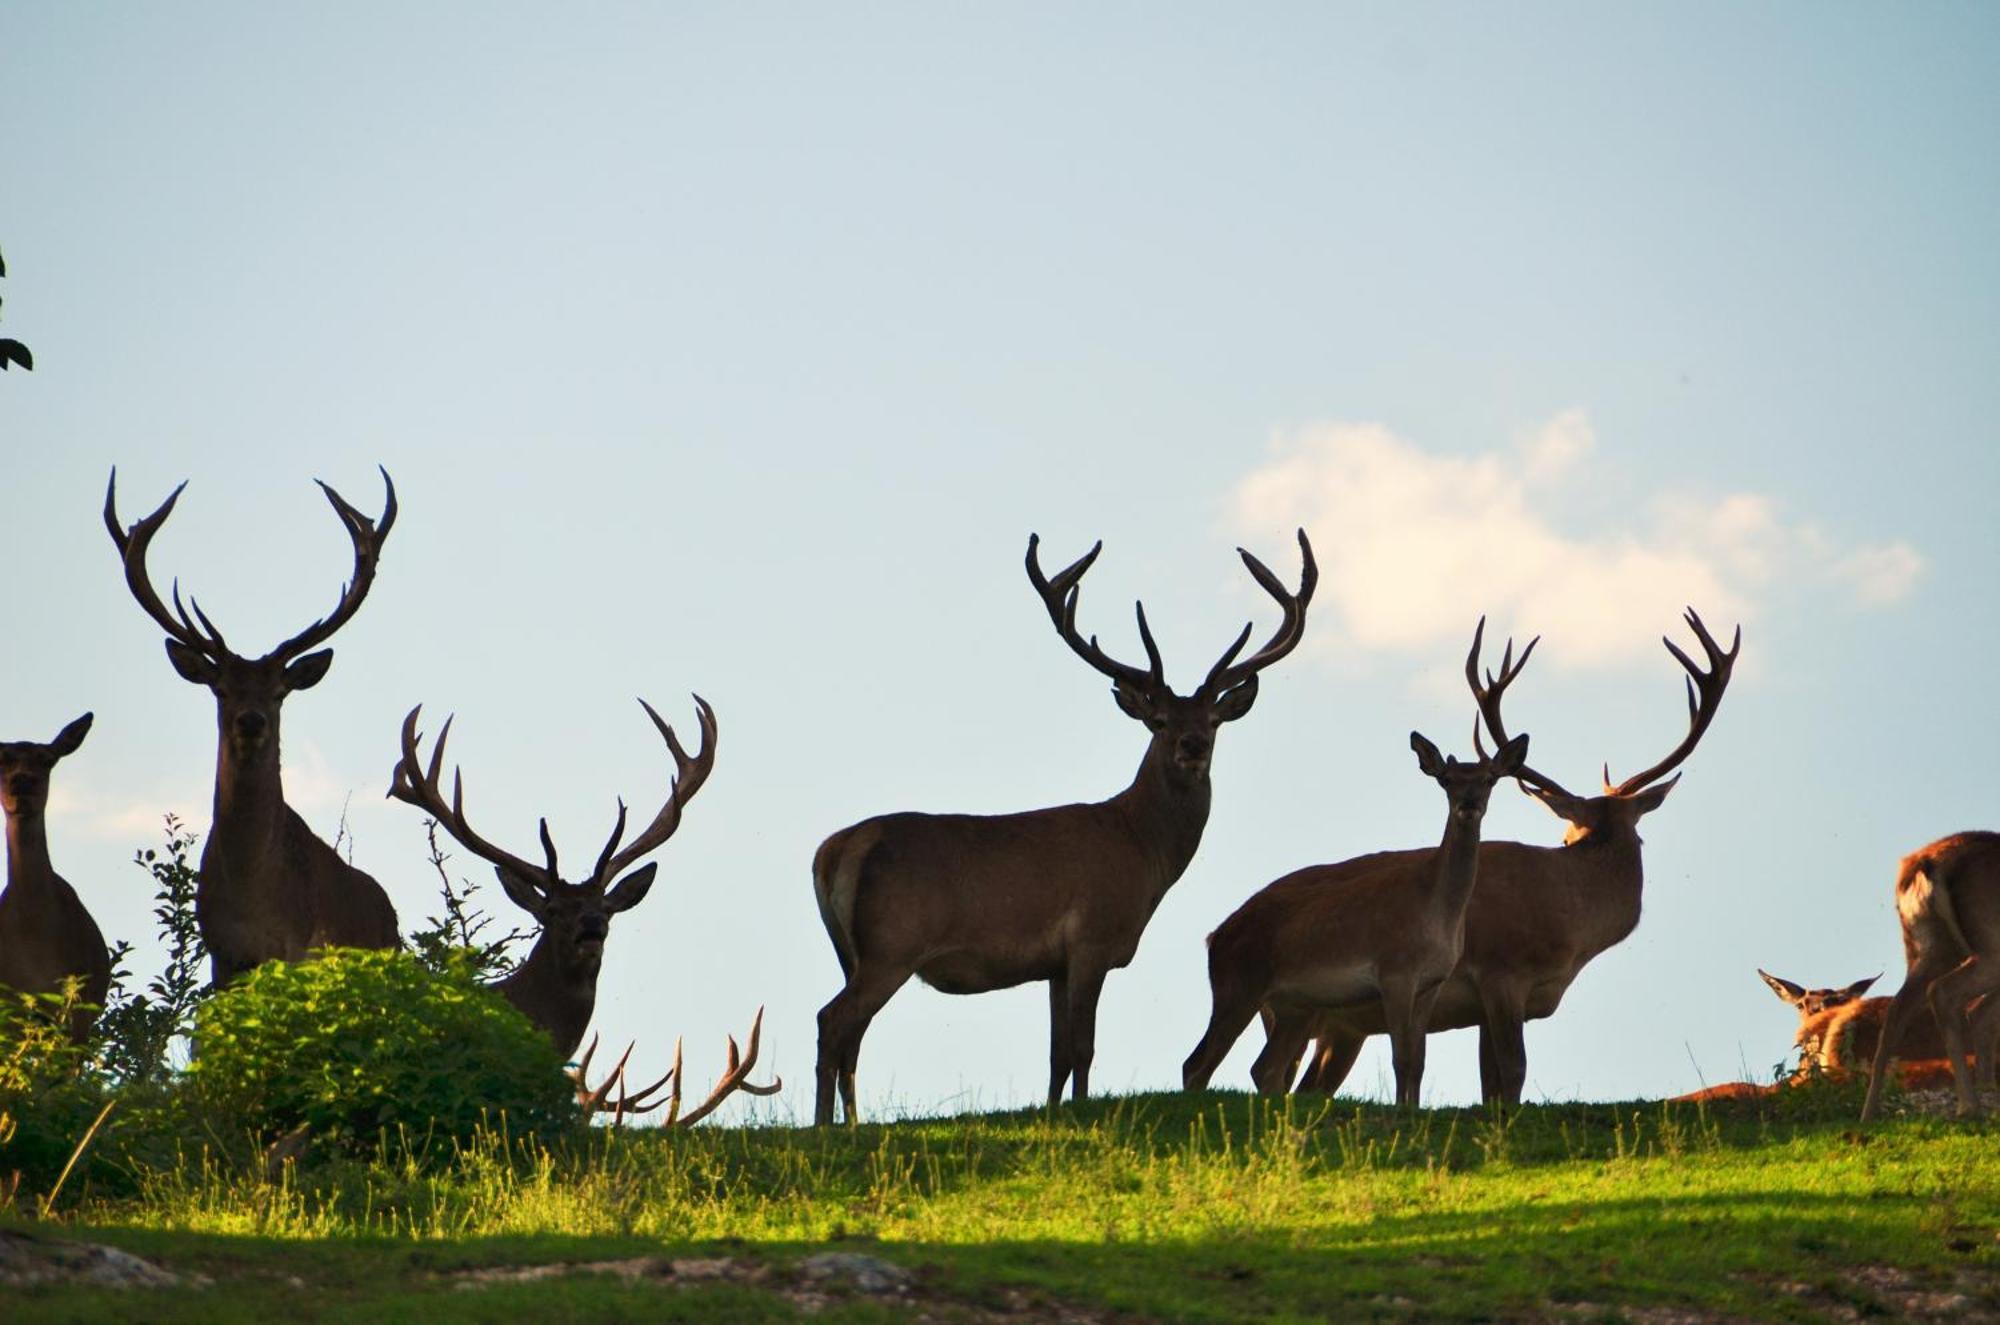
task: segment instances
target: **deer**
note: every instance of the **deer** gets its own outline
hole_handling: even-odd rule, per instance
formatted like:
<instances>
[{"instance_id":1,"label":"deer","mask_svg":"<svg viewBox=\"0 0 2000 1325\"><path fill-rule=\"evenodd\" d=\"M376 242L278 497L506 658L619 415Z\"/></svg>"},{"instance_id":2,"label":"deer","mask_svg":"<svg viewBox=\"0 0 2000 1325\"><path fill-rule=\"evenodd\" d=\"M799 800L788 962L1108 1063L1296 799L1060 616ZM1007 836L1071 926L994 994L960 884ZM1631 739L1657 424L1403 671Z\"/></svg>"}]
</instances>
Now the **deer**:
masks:
<instances>
[{"instance_id":1,"label":"deer","mask_svg":"<svg viewBox=\"0 0 2000 1325\"><path fill-rule=\"evenodd\" d=\"M1465 916L1479 872L1481 823L1495 782L1516 772L1526 760L1529 738L1523 734L1504 744L1495 756L1462 763L1413 730L1409 738L1421 771L1444 790L1449 808L1442 839L1434 851L1401 853L1378 869L1349 873L1341 865L1308 867L1283 877L1248 899L1208 937L1212 1009L1208 1029L1182 1068L1185 1089L1204 1089L1218 1064L1260 1007L1272 1010L1267 1044L1253 1068L1253 1081L1265 1093L1283 1093L1320 1008L1368 1003L1381 1017L1391 1037L1398 1107L1418 1108L1432 1004L1464 951Z\"/></svg>"},{"instance_id":2,"label":"deer","mask_svg":"<svg viewBox=\"0 0 2000 1325\"><path fill-rule=\"evenodd\" d=\"M1581 797L1524 763L1513 774L1517 784L1566 823L1564 845L1548 847L1501 841L1481 843L1478 882L1466 911L1464 951L1432 1007L1432 1030L1479 1026L1482 1097L1509 1106L1519 1104L1527 1076L1524 1023L1553 1015L1569 986L1589 961L1629 936L1639 921L1644 875L1638 821L1663 803L1715 717L1741 647L1740 625L1729 649L1723 650L1691 607L1683 615L1704 654L1705 668L1667 637L1662 643L1684 671L1690 726L1681 740L1662 760L1614 785L1606 765L1601 796ZM1345 1078L1367 1037L1386 1029L1378 1007L1358 1005L1320 1013L1313 1029L1319 1043L1299 1089L1333 1092ZM1483 630L1477 631L1464 670L1486 731L1503 748L1508 739L1501 709L1503 695L1529 661L1539 636L1515 657L1512 639L1507 642L1498 673L1480 674ZM1357 873L1383 868L1401 853L1386 853L1347 863ZM1486 759L1475 724L1475 750Z\"/></svg>"},{"instance_id":3,"label":"deer","mask_svg":"<svg viewBox=\"0 0 2000 1325\"><path fill-rule=\"evenodd\" d=\"M371 876L341 858L285 801L280 764L280 715L286 697L323 681L334 655L330 648L318 648L356 614L373 583L382 546L399 510L392 481L382 468L387 500L379 522L369 519L324 482L318 482L353 544L353 574L332 611L257 659L237 654L191 596L184 605L176 582L170 612L153 586L146 563L149 547L187 485L184 480L153 513L125 528L116 511L114 467L102 516L123 563L127 587L145 613L166 632L165 648L172 666L184 680L209 688L217 703L218 750L212 826L202 854L196 897L196 918L211 960L212 984L219 988L267 960L301 961L314 950L334 946L392 948L401 946L395 911L386 892Z\"/></svg>"},{"instance_id":4,"label":"deer","mask_svg":"<svg viewBox=\"0 0 2000 1325\"><path fill-rule=\"evenodd\" d=\"M1906 1049L1905 1040L1926 1006L1934 1016L1955 1084L1959 1117L1976 1117L1982 1112L1977 1088L1995 1086L2000 1046L2000 833L1969 830L1939 839L1902 858L1893 888L1907 961L1906 978L1884 1014L1861 1116L1865 1123L1876 1116L1891 1059ZM1976 1073L1968 1054L1977 1053Z\"/></svg>"},{"instance_id":5,"label":"deer","mask_svg":"<svg viewBox=\"0 0 2000 1325\"><path fill-rule=\"evenodd\" d=\"M69 1034L77 1044L84 1043L108 992L112 967L102 932L74 888L57 873L51 863L45 817L53 766L79 748L93 724L93 715L87 712L62 728L51 742L0 742L0 808L5 808L8 876L0 895L0 984L22 994L57 994L68 980L79 980L78 1005L70 1011Z\"/></svg>"},{"instance_id":6,"label":"deer","mask_svg":"<svg viewBox=\"0 0 2000 1325\"><path fill-rule=\"evenodd\" d=\"M662 846L679 829L683 808L705 784L714 766L718 730L712 708L698 694L695 698L701 744L691 757L671 727L644 698L638 701L671 753L676 769L665 803L641 832L625 844L628 810L620 798L614 825L589 874L580 883L565 882L546 817L541 819L538 833L546 863L538 865L492 844L473 829L465 813L462 775L454 766L450 797L443 794L443 767L452 718L440 725L428 762L421 757L420 705L410 710L401 728L401 751L387 795L423 810L463 847L493 866L505 894L539 923L541 932L529 954L510 974L490 986L544 1032L564 1055L574 1054L594 1014L598 983L611 917L639 905L652 887L658 863L639 861ZM769 1095L782 1087L781 1079L767 1086L747 1081L758 1054L762 1014L761 1007L748 1038L748 1055L740 1055L734 1037L729 1039L728 1066L714 1093L690 1115L679 1114L682 1073L678 1043L673 1068L657 1082L634 1094L624 1092L624 1071L630 1048L599 1088L584 1081L596 1041L572 1074L580 1101L590 1112L602 1112L614 1087L620 1095L609 1107L618 1117L650 1111L647 1100L662 1086L672 1083L670 1123L689 1125L710 1113L731 1093Z\"/></svg>"},{"instance_id":7,"label":"deer","mask_svg":"<svg viewBox=\"0 0 2000 1325\"><path fill-rule=\"evenodd\" d=\"M1030 581L1063 642L1087 665L1110 680L1117 707L1149 730L1147 748L1131 784L1110 799L994 816L908 812L873 817L833 833L817 849L811 870L819 909L844 976L844 986L818 1013L815 1123L831 1124L836 1085L847 1122L856 1122L855 1072L861 1040L874 1016L912 976L947 994L970 994L1044 981L1048 983L1051 1032L1049 1105L1055 1107L1067 1082L1076 1101L1087 1098L1098 1002L1107 974L1128 965L1153 911L1192 862L1211 804L1210 763L1219 726L1248 714L1258 693L1258 674L1297 648L1318 575L1310 544L1301 528L1302 576L1296 594L1251 553L1237 549L1252 578L1280 604L1281 621L1270 639L1251 656L1239 659L1255 627L1248 623L1190 696L1171 690L1142 605L1135 608L1146 668L1115 660L1075 625L1081 580L1102 551L1102 541L1051 578L1041 571L1038 535L1029 537L1025 566Z\"/></svg>"}]
</instances>

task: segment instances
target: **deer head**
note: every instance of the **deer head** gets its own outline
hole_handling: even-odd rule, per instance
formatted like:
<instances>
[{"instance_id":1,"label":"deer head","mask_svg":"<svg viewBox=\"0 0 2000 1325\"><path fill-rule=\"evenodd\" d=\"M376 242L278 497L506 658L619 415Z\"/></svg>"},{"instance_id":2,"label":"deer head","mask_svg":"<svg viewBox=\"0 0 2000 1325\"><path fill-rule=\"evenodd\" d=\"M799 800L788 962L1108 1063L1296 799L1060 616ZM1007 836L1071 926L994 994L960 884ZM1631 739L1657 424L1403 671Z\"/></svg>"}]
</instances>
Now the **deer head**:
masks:
<instances>
[{"instance_id":1,"label":"deer head","mask_svg":"<svg viewBox=\"0 0 2000 1325\"><path fill-rule=\"evenodd\" d=\"M676 772L667 800L645 829L623 846L628 809L620 799L614 827L588 875L578 882L565 881L545 817L538 828L545 861L537 865L492 844L473 830L465 815L462 778L454 768L451 798L445 798L440 784L451 719L440 728L428 765L419 757L421 705L408 713L402 729L402 751L388 795L429 812L460 845L493 865L506 895L540 922L544 934L523 968L501 986L534 1021L550 1030L566 1053L576 1044L588 1019L611 917L638 905L652 885L657 865L636 863L669 839L679 826L682 808L704 784L713 767L717 730L713 712L705 701L695 696L702 745L689 757L672 729L644 699L639 702L674 757ZM556 977L545 991L537 982L544 966Z\"/></svg>"},{"instance_id":2,"label":"deer head","mask_svg":"<svg viewBox=\"0 0 2000 1325\"><path fill-rule=\"evenodd\" d=\"M1483 819L1493 786L1503 778L1516 775L1522 766L1528 750L1529 738L1525 733L1507 742L1490 758L1483 754L1475 761L1460 762L1455 756L1444 756L1433 743L1413 730L1410 735L1411 748L1417 754L1420 770L1439 784L1447 796L1450 820L1455 824L1476 827Z\"/></svg>"},{"instance_id":3,"label":"deer head","mask_svg":"<svg viewBox=\"0 0 2000 1325\"><path fill-rule=\"evenodd\" d=\"M1317 583L1317 567L1304 529L1297 532L1303 563L1300 587L1295 595L1258 559L1244 549L1237 549L1250 574L1282 607L1282 620L1269 641L1249 658L1237 660L1254 628L1248 623L1190 696L1177 695L1165 681L1162 659L1149 628L1142 602L1135 605L1139 635L1149 663L1144 669L1110 658L1092 636L1085 640L1075 626L1081 580L1103 548L1100 540L1090 551L1052 577L1044 576L1038 561L1038 535L1030 535L1026 559L1027 574L1064 642L1086 663L1113 681L1112 693L1121 712L1145 724L1152 734L1151 753L1179 780L1198 781L1206 777L1218 726L1248 714L1258 694L1258 674L1293 650L1302 638L1305 614Z\"/></svg>"},{"instance_id":4,"label":"deer head","mask_svg":"<svg viewBox=\"0 0 2000 1325\"><path fill-rule=\"evenodd\" d=\"M48 743L22 742L0 742L0 806L8 816L40 817L46 809L51 773L55 764L79 748L93 723L93 714L87 713L68 724Z\"/></svg>"},{"instance_id":5,"label":"deer head","mask_svg":"<svg viewBox=\"0 0 2000 1325\"><path fill-rule=\"evenodd\" d=\"M1770 974L1759 968L1757 973L1779 998L1799 1011L1802 1021L1808 1020L1829 1008L1836 1007L1860 999L1881 975L1865 978L1842 988L1825 988L1809 990L1795 983Z\"/></svg>"},{"instance_id":6,"label":"deer head","mask_svg":"<svg viewBox=\"0 0 2000 1325\"><path fill-rule=\"evenodd\" d=\"M153 586L145 563L150 543L167 520L186 484L179 484L159 508L127 529L121 523L115 506L115 467L108 485L103 519L122 559L129 591L150 617L167 632L165 646L172 666L185 680L208 687L218 702L218 723L225 750L246 761L278 748L279 708L290 693L316 685L326 674L333 657L332 649L317 649L356 613L372 585L381 547L398 515L394 486L384 468L386 503L379 523L367 518L324 482L318 483L351 538L354 552L353 573L333 611L257 659L237 654L191 596L184 605L176 582L171 591L171 612Z\"/></svg>"},{"instance_id":7,"label":"deer head","mask_svg":"<svg viewBox=\"0 0 2000 1325\"><path fill-rule=\"evenodd\" d=\"M1721 649L1691 607L1684 614L1707 658L1708 668L1704 670L1670 639L1662 638L1667 650L1685 670L1690 729L1679 744L1655 765L1613 785L1607 764L1603 771L1603 795L1578 797L1547 776L1522 763L1515 775L1518 783L1568 824L1564 842L1571 844L1635 834L1638 819L1660 806L1678 781L1678 776L1660 782L1690 756L1716 713L1742 643L1739 625L1729 650ZM1498 674L1488 670L1481 682L1480 665L1484 621L1482 617L1464 671L1487 730L1498 743L1508 740L1500 710L1503 693L1524 667L1540 638L1532 639L1516 661L1511 638L1506 645ZM1474 731L1475 746L1484 758L1477 722Z\"/></svg>"}]
</instances>

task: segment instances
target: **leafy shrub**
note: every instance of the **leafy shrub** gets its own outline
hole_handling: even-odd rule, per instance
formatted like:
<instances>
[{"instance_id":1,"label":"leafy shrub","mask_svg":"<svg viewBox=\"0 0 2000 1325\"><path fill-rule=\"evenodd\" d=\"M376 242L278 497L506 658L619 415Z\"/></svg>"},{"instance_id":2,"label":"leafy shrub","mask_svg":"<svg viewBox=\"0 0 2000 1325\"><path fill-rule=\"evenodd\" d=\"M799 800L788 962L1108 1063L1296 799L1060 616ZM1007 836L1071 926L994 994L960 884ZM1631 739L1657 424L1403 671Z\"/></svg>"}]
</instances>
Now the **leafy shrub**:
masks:
<instances>
[{"instance_id":1,"label":"leafy shrub","mask_svg":"<svg viewBox=\"0 0 2000 1325\"><path fill-rule=\"evenodd\" d=\"M443 849L438 838L439 822L426 818L427 859L440 881L441 914L426 917L426 925L407 936L412 950L427 967L441 971L469 962L473 977L489 983L507 977L518 964L512 954L517 944L534 936L537 931L514 928L493 938L484 937L496 921L472 900L480 887L464 877L455 884L446 866L451 857Z\"/></svg>"},{"instance_id":2,"label":"leafy shrub","mask_svg":"<svg viewBox=\"0 0 2000 1325\"><path fill-rule=\"evenodd\" d=\"M132 945L122 941L111 948L113 975L104 1010L96 1025L95 1066L120 1084L164 1084L185 1052L175 1052L191 1031L196 1007L206 994L200 968L207 959L195 912L197 873L187 856L197 840L173 814L165 815L165 850L145 848L135 853L134 863L148 871L155 881L155 916L167 959L161 974L148 983L144 994L128 990L125 965Z\"/></svg>"},{"instance_id":3,"label":"leafy shrub","mask_svg":"<svg viewBox=\"0 0 2000 1325\"><path fill-rule=\"evenodd\" d=\"M29 995L0 990L0 1206L6 1205L18 1189L36 1195L50 1190L106 1098L102 1081L84 1072L85 1051L71 1041L67 1029L81 984L73 978L61 994Z\"/></svg>"},{"instance_id":4,"label":"leafy shrub","mask_svg":"<svg viewBox=\"0 0 2000 1325\"><path fill-rule=\"evenodd\" d=\"M548 1135L576 1124L579 1115L558 1053L547 1037L501 997L478 984L466 963L433 971L408 952L332 948L317 960L301 963L268 962L205 1001L196 1018L200 1053L187 1072L198 1096L220 1124L266 1136L307 1126L315 1144L334 1144L358 1154L372 1149L381 1130L402 1127L408 1135L468 1138L483 1120L504 1117L510 1133Z\"/></svg>"}]
</instances>

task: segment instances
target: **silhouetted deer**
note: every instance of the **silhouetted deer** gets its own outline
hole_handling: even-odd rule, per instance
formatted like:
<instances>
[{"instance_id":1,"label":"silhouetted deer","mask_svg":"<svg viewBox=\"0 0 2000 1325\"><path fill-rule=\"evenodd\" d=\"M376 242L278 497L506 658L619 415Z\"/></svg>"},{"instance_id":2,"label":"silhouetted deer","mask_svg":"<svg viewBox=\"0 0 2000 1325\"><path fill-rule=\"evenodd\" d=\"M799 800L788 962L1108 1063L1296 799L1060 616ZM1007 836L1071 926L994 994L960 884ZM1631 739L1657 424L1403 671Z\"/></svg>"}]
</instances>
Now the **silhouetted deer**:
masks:
<instances>
[{"instance_id":1,"label":"silhouetted deer","mask_svg":"<svg viewBox=\"0 0 2000 1325\"><path fill-rule=\"evenodd\" d=\"M1309 867L1279 879L1248 899L1211 934L1208 945L1213 1008L1207 1031L1184 1065L1184 1087L1201 1090L1259 1007L1270 1009L1267 1044L1252 1070L1256 1086L1267 1093L1284 1093L1320 1011L1363 1003L1382 1016L1392 1041L1398 1105L1418 1107L1432 1004L1463 952L1466 911L1479 873L1481 824L1495 781L1515 773L1527 757L1528 737L1522 734L1503 746L1496 757L1467 763L1445 758L1428 739L1413 731L1410 740L1421 770L1444 790L1448 803L1447 823L1439 846L1428 853L1397 853L1378 869L1350 869L1355 862Z\"/></svg>"},{"instance_id":2,"label":"silhouetted deer","mask_svg":"<svg viewBox=\"0 0 2000 1325\"><path fill-rule=\"evenodd\" d=\"M1659 763L1613 786L1606 768L1602 796L1578 797L1524 763L1514 774L1520 783L1568 824L1564 846L1551 848L1508 842L1481 844L1478 882L1466 912L1464 952L1432 1008L1432 1030L1479 1026L1482 1091L1486 1099L1518 1104L1526 1078L1525 1021L1552 1015L1572 981L1593 957L1626 938L1638 924L1643 884L1639 819L1659 806L1679 779L1660 781L1690 757L1717 712L1741 644L1740 628L1727 652L1718 645L1690 608L1685 617L1707 657L1706 671L1669 639L1664 645L1686 673L1690 728L1680 743ZM1368 1036L1386 1029L1379 1008L1359 1006L1321 1015L1315 1027L1320 1043L1300 1089L1334 1091L1345 1077ZM1479 675L1480 636L1476 635L1465 672L1488 731L1502 746L1508 740L1500 712L1501 695L1525 665L1536 641L1515 661L1510 640L1497 677ZM1434 849L1359 858L1343 867L1358 872L1376 871L1403 855L1428 856Z\"/></svg>"},{"instance_id":3,"label":"silhouetted deer","mask_svg":"<svg viewBox=\"0 0 2000 1325\"><path fill-rule=\"evenodd\" d=\"M1077 1100L1087 1096L1099 995L1108 972L1128 965L1154 908L1187 867L1199 843L1210 808L1210 758L1219 725L1247 714L1257 694L1257 673L1296 648L1318 574L1304 530L1299 531L1303 575L1296 595L1250 553L1239 552L1253 577L1283 607L1282 623L1264 648L1238 663L1253 628L1248 624L1190 697L1171 691L1141 605L1137 623L1149 665L1143 669L1116 661L1078 633L1075 621L1080 581L1101 550L1101 544L1052 578L1044 578L1031 535L1026 570L1062 640L1090 666L1112 680L1117 705L1152 733L1133 784L1109 800L999 816L900 813L865 820L826 838L813 859L814 884L821 914L846 978L845 987L820 1011L815 1121L830 1123L837 1084L848 1121L856 1118L854 1077L861 1039L875 1014L914 975L945 993L970 994L1044 980L1050 984L1051 1105L1071 1078Z\"/></svg>"},{"instance_id":4,"label":"silhouetted deer","mask_svg":"<svg viewBox=\"0 0 2000 1325\"><path fill-rule=\"evenodd\" d=\"M84 1041L110 985L111 964L101 931L72 886L53 870L44 820L53 765L79 748L93 721L88 712L64 727L50 743L0 742L0 806L5 810L8 854L6 888L0 891L0 985L24 993L54 993L68 977L81 978L80 1001L92 1006L75 1010L69 1027L73 1039Z\"/></svg>"},{"instance_id":5,"label":"silhouetted deer","mask_svg":"<svg viewBox=\"0 0 2000 1325\"><path fill-rule=\"evenodd\" d=\"M380 551L398 512L393 484L382 470L388 497L379 527L323 483L319 484L350 536L354 551L354 572L333 612L255 660L234 653L191 597L184 607L176 584L170 613L150 582L145 560L149 545L174 508L185 482L154 512L125 530L116 515L114 470L107 491L103 520L121 554L128 588L145 612L166 631L168 659L184 679L210 688L217 701L218 755L213 822L202 856L196 898L196 915L217 986L269 959L298 960L314 949L335 945L380 948L400 946L395 912L384 889L318 838L285 802L280 771L280 708L287 695L319 683L332 662L332 649L307 652L331 637L358 610L372 583Z\"/></svg>"}]
</instances>

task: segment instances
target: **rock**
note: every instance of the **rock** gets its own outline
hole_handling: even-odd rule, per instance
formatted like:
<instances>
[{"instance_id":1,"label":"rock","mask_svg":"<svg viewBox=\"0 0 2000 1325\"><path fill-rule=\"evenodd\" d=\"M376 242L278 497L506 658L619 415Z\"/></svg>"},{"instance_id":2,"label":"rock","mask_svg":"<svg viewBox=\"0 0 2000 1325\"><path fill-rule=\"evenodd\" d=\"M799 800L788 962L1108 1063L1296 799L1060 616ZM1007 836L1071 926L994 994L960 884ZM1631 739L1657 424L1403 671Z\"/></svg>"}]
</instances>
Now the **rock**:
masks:
<instances>
[{"instance_id":1,"label":"rock","mask_svg":"<svg viewBox=\"0 0 2000 1325\"><path fill-rule=\"evenodd\" d=\"M122 1288L161 1288L181 1285L181 1277L121 1250L98 1244L51 1241L19 1232L0 1230L0 1284L17 1287L69 1283Z\"/></svg>"},{"instance_id":2,"label":"rock","mask_svg":"<svg viewBox=\"0 0 2000 1325\"><path fill-rule=\"evenodd\" d=\"M815 1255L802 1261L798 1268L802 1277L810 1281L840 1281L863 1293L877 1295L906 1293L914 1282L911 1273L898 1265L867 1255L848 1252L829 1252Z\"/></svg>"}]
</instances>

